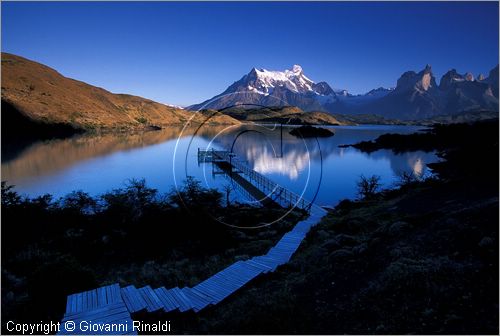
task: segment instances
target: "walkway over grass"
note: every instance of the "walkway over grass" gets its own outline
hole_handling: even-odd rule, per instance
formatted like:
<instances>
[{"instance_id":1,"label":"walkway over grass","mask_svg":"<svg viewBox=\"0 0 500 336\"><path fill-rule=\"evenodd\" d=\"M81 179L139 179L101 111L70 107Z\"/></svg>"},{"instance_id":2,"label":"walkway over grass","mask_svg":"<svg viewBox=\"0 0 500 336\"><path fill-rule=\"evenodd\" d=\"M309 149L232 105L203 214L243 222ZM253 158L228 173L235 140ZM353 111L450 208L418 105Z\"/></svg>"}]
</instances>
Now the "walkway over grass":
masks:
<instances>
[{"instance_id":1,"label":"walkway over grass","mask_svg":"<svg viewBox=\"0 0 500 336\"><path fill-rule=\"evenodd\" d=\"M312 226L316 225L326 213L322 208L302 199L296 199L297 195L290 192L282 198L277 198L277 203L289 205L293 203L301 206L309 211L309 217L297 223L292 230L286 233L266 254L241 261L236 262L193 287L176 288L169 288L161 287L154 289L149 286L138 288L132 285L125 287L121 287L116 284L80 293L69 295L67 301L66 312L62 321L60 334L136 334L132 327L132 319L131 314L142 311L153 312L161 311L165 312L178 311L182 312L191 311L198 312L210 306L216 305L261 274L272 272L279 266L287 263L298 248ZM84 331L80 327L80 321L90 321L103 325L103 330ZM227 162L231 161L238 170L243 171L244 165L240 163L234 164L233 158L225 154L217 154L213 158ZM281 191L281 195L285 189L266 178L259 183L275 190ZM66 320L75 322L75 330L69 330L65 324ZM116 327L112 332L104 330L105 325ZM260 176L255 175L249 180L254 181L260 180Z\"/></svg>"}]
</instances>

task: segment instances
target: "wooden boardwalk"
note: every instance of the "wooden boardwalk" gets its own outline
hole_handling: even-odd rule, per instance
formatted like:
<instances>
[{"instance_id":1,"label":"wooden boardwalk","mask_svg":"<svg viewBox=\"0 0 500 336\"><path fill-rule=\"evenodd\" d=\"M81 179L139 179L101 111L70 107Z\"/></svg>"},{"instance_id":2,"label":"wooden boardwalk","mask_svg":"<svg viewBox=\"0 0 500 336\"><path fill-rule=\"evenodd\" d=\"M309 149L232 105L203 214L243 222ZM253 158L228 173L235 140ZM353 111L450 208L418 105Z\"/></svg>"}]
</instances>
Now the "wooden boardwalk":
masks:
<instances>
[{"instance_id":1,"label":"wooden boardwalk","mask_svg":"<svg viewBox=\"0 0 500 336\"><path fill-rule=\"evenodd\" d=\"M67 301L66 312L62 320L60 334L136 334L132 326L132 319L131 314L139 312L170 312L174 311L185 312L189 311L198 312L210 306L216 305L261 274L272 272L279 266L287 263L298 248L310 228L317 224L327 212L318 206L306 201L295 200L291 195L288 200L282 199L280 203L306 206L309 213L308 218L297 223L292 230L286 233L266 254L248 259L236 262L193 287L176 288L169 288L161 287L154 289L149 286L138 288L132 285L125 287L121 287L116 284L80 293L69 295ZM83 321L91 321L103 327L101 331L98 326L91 331L85 330L79 323ZM68 320L75 322L75 330L68 330L65 324ZM268 184L276 190L279 186ZM111 332L104 327L115 328ZM224 157L217 158L225 161Z\"/></svg>"}]
</instances>

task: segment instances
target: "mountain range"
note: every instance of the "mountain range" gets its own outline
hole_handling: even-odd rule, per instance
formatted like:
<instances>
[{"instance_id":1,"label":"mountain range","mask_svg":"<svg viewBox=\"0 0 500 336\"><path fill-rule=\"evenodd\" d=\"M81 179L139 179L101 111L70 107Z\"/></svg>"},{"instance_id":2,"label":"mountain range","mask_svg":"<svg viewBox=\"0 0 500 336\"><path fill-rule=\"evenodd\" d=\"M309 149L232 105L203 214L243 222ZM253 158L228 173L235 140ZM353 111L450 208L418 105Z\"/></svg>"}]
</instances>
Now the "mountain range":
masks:
<instances>
[{"instance_id":1,"label":"mountain range","mask_svg":"<svg viewBox=\"0 0 500 336\"><path fill-rule=\"evenodd\" d=\"M480 75L476 78L471 73L459 74L454 68L445 74L438 85L429 64L421 72L409 71L402 74L394 88L376 88L363 95L352 95L346 90L333 89L327 82L315 82L306 76L301 66L295 64L290 70L276 71L254 68L247 74L231 85L222 93L206 101L187 107L191 110L212 109L221 110L235 105L258 106L296 106L305 111L320 111L338 114L376 114L384 117L408 120L424 119L440 115L452 115L469 111L484 110L498 111L498 65L492 69L487 77Z\"/></svg>"},{"instance_id":2,"label":"mountain range","mask_svg":"<svg viewBox=\"0 0 500 336\"><path fill-rule=\"evenodd\" d=\"M185 124L188 120L196 124L237 124L241 121L252 121L287 122L317 124L351 124L383 117L382 122L392 119L396 121L405 119L413 121L440 116L441 120L448 120L447 116L458 120L471 119L470 112L478 117L498 115L498 65L486 76L474 77L471 73L461 74L452 69L444 75L438 86L429 65L419 72L407 71L399 78L395 88L378 88L361 95L352 95L346 90L334 89L326 82L315 82L305 75L302 67L295 65L291 70L273 71L255 68L214 98L186 109L160 103L141 97L125 94L116 94L74 79L65 77L52 68L13 54L1 53L2 79L1 83L2 123L2 138L15 138L19 135L51 136L55 133L71 134L76 131L156 129L165 126ZM191 110L202 110L194 115Z\"/></svg>"}]
</instances>

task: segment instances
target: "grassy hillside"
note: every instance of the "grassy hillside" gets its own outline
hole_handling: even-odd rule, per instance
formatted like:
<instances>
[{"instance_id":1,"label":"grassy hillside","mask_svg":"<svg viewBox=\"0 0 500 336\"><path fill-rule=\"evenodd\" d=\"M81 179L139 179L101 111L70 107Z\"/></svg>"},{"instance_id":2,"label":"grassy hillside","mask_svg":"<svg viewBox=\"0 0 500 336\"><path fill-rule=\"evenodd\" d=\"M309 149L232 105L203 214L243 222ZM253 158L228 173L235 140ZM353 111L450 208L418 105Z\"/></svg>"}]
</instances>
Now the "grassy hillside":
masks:
<instances>
[{"instance_id":1,"label":"grassy hillside","mask_svg":"<svg viewBox=\"0 0 500 336\"><path fill-rule=\"evenodd\" d=\"M104 89L65 77L53 69L46 66L12 54L2 53L2 80L1 84L2 114L3 131L10 131L23 132L23 128L18 126L22 125L34 130L45 128L49 125L69 126L69 128L84 130L105 129L135 129L178 124L183 124L192 116L192 112L158 103L151 100L132 95L112 93ZM220 114L210 118L209 123L230 124L239 123L235 119ZM195 115L193 122L204 122L206 118L201 115Z\"/></svg>"}]
</instances>

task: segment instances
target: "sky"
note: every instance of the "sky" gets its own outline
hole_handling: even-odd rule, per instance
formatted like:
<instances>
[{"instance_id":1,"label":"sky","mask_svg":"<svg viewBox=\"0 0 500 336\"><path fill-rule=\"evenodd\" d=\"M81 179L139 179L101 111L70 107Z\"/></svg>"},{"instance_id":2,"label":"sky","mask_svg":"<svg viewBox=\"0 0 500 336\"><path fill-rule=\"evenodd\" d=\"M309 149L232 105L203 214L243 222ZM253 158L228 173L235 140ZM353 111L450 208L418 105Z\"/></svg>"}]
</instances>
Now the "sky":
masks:
<instances>
[{"instance_id":1,"label":"sky","mask_svg":"<svg viewBox=\"0 0 500 336\"><path fill-rule=\"evenodd\" d=\"M438 81L445 72L454 67L460 73L487 74L499 61L498 2L272 2L194 2L188 3L166 2L1 2L2 51L16 54L52 67L62 74L114 92L134 94L161 102L185 106L203 101L220 93L255 67L271 70L285 70L299 63L309 78L317 82L326 81L334 88L345 89L354 94L364 93L376 87L393 87L401 74L409 70L420 71L429 63Z\"/></svg>"}]
</instances>

